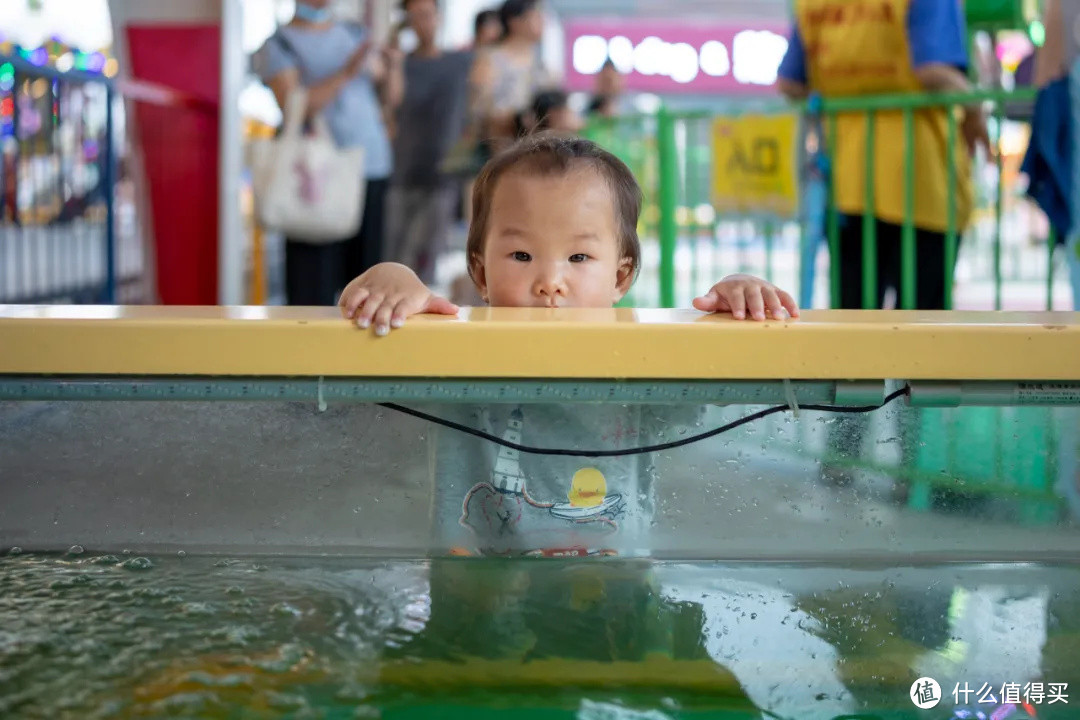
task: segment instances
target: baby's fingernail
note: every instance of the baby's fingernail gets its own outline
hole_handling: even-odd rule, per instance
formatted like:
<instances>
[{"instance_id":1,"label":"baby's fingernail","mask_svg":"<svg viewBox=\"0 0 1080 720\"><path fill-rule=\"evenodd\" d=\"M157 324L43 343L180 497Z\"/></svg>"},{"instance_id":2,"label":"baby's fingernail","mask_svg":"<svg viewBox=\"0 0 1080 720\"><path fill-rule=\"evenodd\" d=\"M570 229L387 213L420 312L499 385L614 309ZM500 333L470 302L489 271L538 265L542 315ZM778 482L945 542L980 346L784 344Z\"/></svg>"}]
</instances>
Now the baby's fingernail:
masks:
<instances>
[{"instance_id":1,"label":"baby's fingernail","mask_svg":"<svg viewBox=\"0 0 1080 720\"><path fill-rule=\"evenodd\" d=\"M779 320L784 318L784 312L780 310L778 310L774 312L774 317Z\"/></svg>"},{"instance_id":2,"label":"baby's fingernail","mask_svg":"<svg viewBox=\"0 0 1080 720\"><path fill-rule=\"evenodd\" d=\"M369 321L365 319L362 318L356 321L359 328L366 329L369 325Z\"/></svg>"},{"instance_id":3,"label":"baby's fingernail","mask_svg":"<svg viewBox=\"0 0 1080 720\"><path fill-rule=\"evenodd\" d=\"M744 313L740 311L734 311L733 315L735 319L740 319L740 320L744 318Z\"/></svg>"},{"instance_id":4,"label":"baby's fingernail","mask_svg":"<svg viewBox=\"0 0 1080 720\"><path fill-rule=\"evenodd\" d=\"M404 324L404 319L395 317L391 320L390 325L393 328L399 328Z\"/></svg>"},{"instance_id":5,"label":"baby's fingernail","mask_svg":"<svg viewBox=\"0 0 1080 720\"><path fill-rule=\"evenodd\" d=\"M389 328L385 325L377 325L374 330L376 336L384 336L388 334Z\"/></svg>"}]
</instances>

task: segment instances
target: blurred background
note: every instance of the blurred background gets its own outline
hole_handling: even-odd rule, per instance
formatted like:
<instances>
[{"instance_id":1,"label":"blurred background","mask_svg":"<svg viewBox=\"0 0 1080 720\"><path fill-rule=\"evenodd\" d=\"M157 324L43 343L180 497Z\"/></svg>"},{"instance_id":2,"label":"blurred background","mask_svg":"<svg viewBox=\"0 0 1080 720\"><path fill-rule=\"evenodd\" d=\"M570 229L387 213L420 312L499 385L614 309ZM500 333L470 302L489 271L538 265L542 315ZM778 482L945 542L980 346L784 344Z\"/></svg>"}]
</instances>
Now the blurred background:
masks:
<instances>
[{"instance_id":1,"label":"blurred background","mask_svg":"<svg viewBox=\"0 0 1080 720\"><path fill-rule=\"evenodd\" d=\"M682 306L725 273L756 272L795 292L806 307L840 306L836 277L830 281L830 238L830 158L827 137L828 104L787 103L777 88L778 70L789 48L798 5L779 0L550 0L513 7L515 34L499 23L500 5L489 0L415 0L409 4L378 0L319 0L306 4L372 41L371 54L406 81L401 97L389 104L377 85L382 124L376 135L392 149L384 164L378 148L367 148L367 206L362 241L388 259L398 259L402 244L437 289L470 299L462 280L469 169L445 172L446 157L473 139L498 135L475 100L483 95L472 72L480 55L478 14L492 10L492 48L515 61L530 52L544 79L506 96L520 96L506 127L519 134L544 128L584 134L615 152L633 168L647 196L640 229L644 253L643 273L627 303L642 306ZM105 302L185 304L298 304L288 291L287 268L304 273L282 232L259 223L246 147L279 131L283 116L269 71L298 64L303 83L314 78L303 47L294 61L270 58L267 47L299 14L294 0L199 0L176 10L130 0L13 0L0 7L0 303ZM948 278L947 307L1071 310L1074 300L1068 269L1073 247L1027 195L1031 178L1019 170L1031 138L1034 54L1047 38L1038 1L970 0L959 7L971 102L982 105L995 156L979 151L970 170L975 202L969 223L954 223L956 266ZM761 139L780 154L762 185L743 178L729 161ZM435 62L459 56L455 105L432 90ZM898 286L885 293L883 306L911 307ZM435 207L424 227L403 224L402 217L424 213ZM440 145L416 142L426 132L447 138ZM432 120L439 114L456 115L457 123ZM327 111L348 115L333 99Z\"/></svg>"}]
</instances>

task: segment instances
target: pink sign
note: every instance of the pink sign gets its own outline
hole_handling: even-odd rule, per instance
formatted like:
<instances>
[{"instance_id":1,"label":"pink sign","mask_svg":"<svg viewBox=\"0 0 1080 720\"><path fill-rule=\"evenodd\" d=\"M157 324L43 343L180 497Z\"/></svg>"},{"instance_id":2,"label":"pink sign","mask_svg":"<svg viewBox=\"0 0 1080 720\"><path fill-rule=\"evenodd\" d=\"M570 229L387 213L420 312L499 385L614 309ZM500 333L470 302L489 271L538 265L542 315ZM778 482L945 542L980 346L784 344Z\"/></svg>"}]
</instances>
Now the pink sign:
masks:
<instances>
[{"instance_id":1,"label":"pink sign","mask_svg":"<svg viewBox=\"0 0 1080 720\"><path fill-rule=\"evenodd\" d=\"M774 94L777 69L787 49L788 26L770 22L747 24L711 24L707 22L657 22L637 20L598 20L576 20L566 23L566 83L569 90L588 91L594 87L595 75L608 57L624 75L627 89L662 94L682 93L744 95L750 94L765 95Z\"/></svg>"}]
</instances>

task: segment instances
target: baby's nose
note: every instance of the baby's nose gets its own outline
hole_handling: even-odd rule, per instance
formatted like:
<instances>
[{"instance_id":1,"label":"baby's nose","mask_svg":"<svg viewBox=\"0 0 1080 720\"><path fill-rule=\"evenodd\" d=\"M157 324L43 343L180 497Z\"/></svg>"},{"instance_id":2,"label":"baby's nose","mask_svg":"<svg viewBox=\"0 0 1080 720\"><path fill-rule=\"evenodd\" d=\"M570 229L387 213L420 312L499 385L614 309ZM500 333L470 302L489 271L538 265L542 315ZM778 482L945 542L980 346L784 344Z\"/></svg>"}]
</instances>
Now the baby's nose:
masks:
<instances>
[{"instance_id":1,"label":"baby's nose","mask_svg":"<svg viewBox=\"0 0 1080 720\"><path fill-rule=\"evenodd\" d=\"M565 288L562 274L556 270L550 270L539 275L534 286L534 290L537 295L549 297L553 297L564 294Z\"/></svg>"}]
</instances>

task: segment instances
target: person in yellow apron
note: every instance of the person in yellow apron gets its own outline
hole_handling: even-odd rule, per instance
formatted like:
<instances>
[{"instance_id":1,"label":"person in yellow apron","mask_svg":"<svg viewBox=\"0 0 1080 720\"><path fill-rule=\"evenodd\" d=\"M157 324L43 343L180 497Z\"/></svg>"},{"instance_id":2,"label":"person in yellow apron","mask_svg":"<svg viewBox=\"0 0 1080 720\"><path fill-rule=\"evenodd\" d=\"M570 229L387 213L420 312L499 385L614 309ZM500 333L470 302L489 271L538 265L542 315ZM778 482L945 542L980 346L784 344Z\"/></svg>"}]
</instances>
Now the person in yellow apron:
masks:
<instances>
[{"instance_id":1,"label":"person in yellow apron","mask_svg":"<svg viewBox=\"0 0 1080 720\"><path fill-rule=\"evenodd\" d=\"M779 69L779 89L791 99L802 99L815 92L825 98L926 92L964 92L972 89L964 73L967 65L964 22L959 0L794 0L795 23L787 53ZM947 148L947 109L930 109L915 113L914 168L915 172L914 223L916 230L916 308L937 309L944 307L946 283L952 282L953 267L945 268L944 238L947 228L947 193L948 163L956 163L956 228L961 233L969 220L972 202L969 153L977 142L989 149L985 120L979 107L965 108L960 127L967 144L960 142L951 157ZM864 112L839 114L832 167L836 206L840 216L840 269L840 301L843 308L862 308L862 216L866 211L866 122ZM877 222L877 307L882 305L887 288L899 291L901 283L900 229L904 219L904 143L902 111L882 111L875 114L875 160L873 213Z\"/></svg>"}]
</instances>

